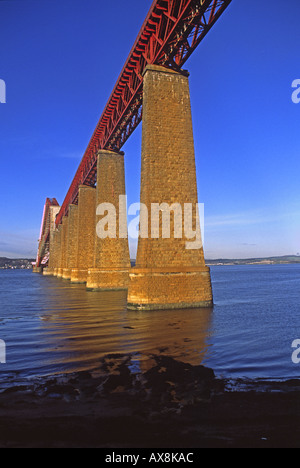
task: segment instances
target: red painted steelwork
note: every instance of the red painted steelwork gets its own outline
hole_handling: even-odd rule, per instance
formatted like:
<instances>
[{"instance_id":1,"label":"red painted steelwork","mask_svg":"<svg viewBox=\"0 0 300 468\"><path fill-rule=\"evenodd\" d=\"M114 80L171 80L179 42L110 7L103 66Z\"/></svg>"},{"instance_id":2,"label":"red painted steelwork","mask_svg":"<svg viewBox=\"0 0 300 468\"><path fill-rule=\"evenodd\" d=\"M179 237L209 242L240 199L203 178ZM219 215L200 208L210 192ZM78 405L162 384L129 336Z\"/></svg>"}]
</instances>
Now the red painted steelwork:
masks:
<instances>
[{"instance_id":1,"label":"red painted steelwork","mask_svg":"<svg viewBox=\"0 0 300 468\"><path fill-rule=\"evenodd\" d=\"M50 214L50 207L58 207L59 205L56 199L51 199L47 198L44 208L40 234L39 244L36 262L36 266L46 265L49 257L49 248L51 223Z\"/></svg>"},{"instance_id":2,"label":"red painted steelwork","mask_svg":"<svg viewBox=\"0 0 300 468\"><path fill-rule=\"evenodd\" d=\"M96 182L96 170L97 152L101 149L107 149L118 152L142 120L142 100L143 72L148 64L156 64L177 70L181 69L186 61L225 10L232 0L154 0L149 12L120 75L88 145L56 220L57 225L61 223L63 216L67 215L70 204L77 203L79 186L82 184L94 186Z\"/></svg>"}]
</instances>

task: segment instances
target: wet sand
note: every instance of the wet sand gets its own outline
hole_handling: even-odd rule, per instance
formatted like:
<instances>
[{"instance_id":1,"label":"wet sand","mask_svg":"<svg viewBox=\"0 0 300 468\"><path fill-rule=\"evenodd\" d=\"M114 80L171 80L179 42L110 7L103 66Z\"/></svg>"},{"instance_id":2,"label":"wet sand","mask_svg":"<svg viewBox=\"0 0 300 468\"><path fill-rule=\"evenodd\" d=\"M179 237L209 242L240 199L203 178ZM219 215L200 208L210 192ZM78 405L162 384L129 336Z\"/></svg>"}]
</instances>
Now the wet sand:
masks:
<instances>
[{"instance_id":1,"label":"wet sand","mask_svg":"<svg viewBox=\"0 0 300 468\"><path fill-rule=\"evenodd\" d=\"M213 370L200 366L193 366L163 355L144 356L141 367L137 369L134 354L115 354L103 357L99 363L99 368L92 372L80 372L24 382L20 385L7 388L0 393L0 447L85 447L108 448L207 448L211 447L300 448L300 380L291 380L283 382L257 381L240 381L233 383L215 378Z\"/></svg>"}]
</instances>

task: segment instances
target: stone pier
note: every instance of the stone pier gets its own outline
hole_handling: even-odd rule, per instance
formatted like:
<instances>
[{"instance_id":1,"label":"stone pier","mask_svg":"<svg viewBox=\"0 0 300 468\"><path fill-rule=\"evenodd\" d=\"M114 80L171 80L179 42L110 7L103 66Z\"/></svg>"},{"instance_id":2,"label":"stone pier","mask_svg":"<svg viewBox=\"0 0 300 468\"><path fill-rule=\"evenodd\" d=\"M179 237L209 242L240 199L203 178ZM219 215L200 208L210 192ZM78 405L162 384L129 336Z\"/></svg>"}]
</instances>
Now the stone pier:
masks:
<instances>
[{"instance_id":1,"label":"stone pier","mask_svg":"<svg viewBox=\"0 0 300 468\"><path fill-rule=\"evenodd\" d=\"M39 274L43 273L43 267L38 267L34 266L33 269L33 273L35 273Z\"/></svg>"},{"instance_id":2,"label":"stone pier","mask_svg":"<svg viewBox=\"0 0 300 468\"><path fill-rule=\"evenodd\" d=\"M206 267L201 239L200 222L197 213L198 197L189 86L188 74L184 72L180 73L157 66L147 66L144 78L142 159L141 176L141 203L147 207L147 212L141 214L140 227L136 266L131 270L128 297L128 308L149 310L157 309L208 307L212 306L212 294L210 270ZM191 207L192 235L186 229L185 203ZM161 222L169 215L171 236L166 236ZM154 227L152 214L153 204L155 208L160 207L158 222ZM183 212L180 219L180 208ZM182 235L178 236L181 229Z\"/></svg>"},{"instance_id":3,"label":"stone pier","mask_svg":"<svg viewBox=\"0 0 300 468\"><path fill-rule=\"evenodd\" d=\"M59 279L64 277L64 271L66 267L66 262L67 256L66 251L67 253L68 232L68 217L64 216L62 222L61 235L61 239L60 260L60 264L57 277L58 275Z\"/></svg>"},{"instance_id":4,"label":"stone pier","mask_svg":"<svg viewBox=\"0 0 300 468\"><path fill-rule=\"evenodd\" d=\"M48 264L48 268L44 269L43 271L43 275L47 276L51 276L54 275L55 263L55 231L53 230L54 231L50 231L50 252Z\"/></svg>"},{"instance_id":5,"label":"stone pier","mask_svg":"<svg viewBox=\"0 0 300 468\"><path fill-rule=\"evenodd\" d=\"M58 277L59 269L60 269L61 257L61 239L62 229L62 225L60 225L57 227L56 234L56 238L55 236L56 241L55 254L55 261L54 276Z\"/></svg>"},{"instance_id":6,"label":"stone pier","mask_svg":"<svg viewBox=\"0 0 300 468\"><path fill-rule=\"evenodd\" d=\"M66 249L66 268L64 269L63 278L66 279L71 280L72 274L72 270L76 268L77 264L77 258L78 236L78 205L69 205L69 212L68 216L69 220L68 225L68 237Z\"/></svg>"},{"instance_id":7,"label":"stone pier","mask_svg":"<svg viewBox=\"0 0 300 468\"><path fill-rule=\"evenodd\" d=\"M57 228L54 232L53 230L52 247L50 243L50 257L49 264L52 271L52 275L55 276L56 276L57 270L56 272L57 267L58 257L59 246L58 239L58 232Z\"/></svg>"},{"instance_id":8,"label":"stone pier","mask_svg":"<svg viewBox=\"0 0 300 468\"><path fill-rule=\"evenodd\" d=\"M95 290L120 290L128 288L130 264L130 259L127 228L127 214L125 192L124 154L101 150L98 155L96 202L96 214L94 260L93 267L89 271L87 283L87 288Z\"/></svg>"},{"instance_id":9,"label":"stone pier","mask_svg":"<svg viewBox=\"0 0 300 468\"><path fill-rule=\"evenodd\" d=\"M77 244L74 248L74 252L76 256L74 259L75 268L72 269L71 276L71 283L87 283L89 269L93 267L94 263L95 236L96 234L96 188L83 185L79 186L78 211L78 225Z\"/></svg>"}]
</instances>

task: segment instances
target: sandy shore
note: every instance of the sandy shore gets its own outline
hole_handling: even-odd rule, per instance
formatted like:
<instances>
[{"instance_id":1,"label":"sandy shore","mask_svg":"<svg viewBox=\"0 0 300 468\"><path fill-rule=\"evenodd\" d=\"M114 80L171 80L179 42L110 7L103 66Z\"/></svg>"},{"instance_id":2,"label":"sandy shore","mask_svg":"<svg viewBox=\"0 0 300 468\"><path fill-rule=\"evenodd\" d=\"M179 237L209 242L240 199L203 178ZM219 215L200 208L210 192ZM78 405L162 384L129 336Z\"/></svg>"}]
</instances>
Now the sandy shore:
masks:
<instances>
[{"instance_id":1,"label":"sandy shore","mask_svg":"<svg viewBox=\"0 0 300 468\"><path fill-rule=\"evenodd\" d=\"M109 355L102 359L97 370L93 372L84 372L34 381L8 388L0 393L0 447L65 447L144 448L258 447L300 448L300 380L281 382L238 382L233 386L227 381L216 379L212 370L183 363L166 356L151 356L145 362L144 369L136 369L132 362L132 355Z\"/></svg>"}]
</instances>

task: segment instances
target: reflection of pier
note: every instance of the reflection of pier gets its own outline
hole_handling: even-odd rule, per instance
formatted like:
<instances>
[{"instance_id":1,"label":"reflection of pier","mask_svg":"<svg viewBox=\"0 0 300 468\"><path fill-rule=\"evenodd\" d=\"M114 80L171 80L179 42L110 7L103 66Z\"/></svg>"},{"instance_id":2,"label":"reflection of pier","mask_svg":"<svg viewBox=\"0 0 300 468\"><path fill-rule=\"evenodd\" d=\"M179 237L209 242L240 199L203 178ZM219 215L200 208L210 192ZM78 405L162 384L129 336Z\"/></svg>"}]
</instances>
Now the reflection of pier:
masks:
<instances>
[{"instance_id":1,"label":"reflection of pier","mask_svg":"<svg viewBox=\"0 0 300 468\"><path fill-rule=\"evenodd\" d=\"M135 350L141 351L141 357L146 363L150 354L160 354L169 355L178 360L195 365L201 364L207 352L207 340L211 322L211 317L212 309L207 308L203 309L193 309L186 309L184 316L180 310L160 310L148 312L127 312L129 326L133 328L130 331L130 336Z\"/></svg>"},{"instance_id":2,"label":"reflection of pier","mask_svg":"<svg viewBox=\"0 0 300 468\"><path fill-rule=\"evenodd\" d=\"M211 322L211 309L186 309L184 316L180 310L162 310L147 312L135 312L126 310L126 291L113 291L101 292L97 294L87 291L84 285L74 285L49 278L49 287L45 296L44 312L41 323L43 341L49 353L49 359L52 364L58 366L60 370L64 369L74 371L97 368L100 358L108 354L132 354L132 361L136 363L137 369L147 370L147 366L151 366L150 354L171 356L176 359L195 365L201 364L207 352L207 340Z\"/></svg>"}]
</instances>

